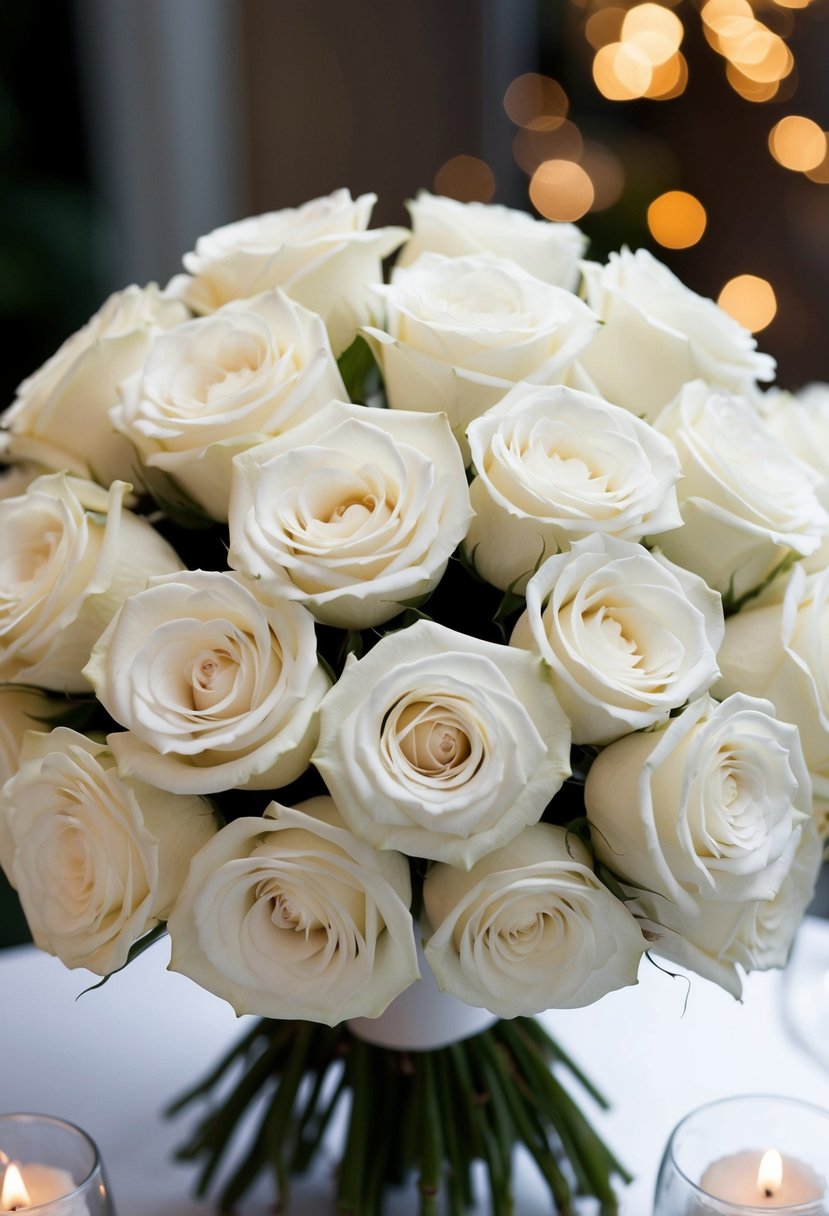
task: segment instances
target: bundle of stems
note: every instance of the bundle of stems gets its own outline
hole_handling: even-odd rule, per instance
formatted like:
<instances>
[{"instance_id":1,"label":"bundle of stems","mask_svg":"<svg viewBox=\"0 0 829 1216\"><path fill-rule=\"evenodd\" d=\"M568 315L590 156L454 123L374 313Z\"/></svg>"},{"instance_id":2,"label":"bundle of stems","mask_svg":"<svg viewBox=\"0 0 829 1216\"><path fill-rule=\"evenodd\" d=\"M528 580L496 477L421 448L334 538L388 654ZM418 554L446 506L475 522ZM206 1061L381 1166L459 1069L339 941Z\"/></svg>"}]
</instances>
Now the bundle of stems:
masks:
<instances>
[{"instance_id":1,"label":"bundle of stems","mask_svg":"<svg viewBox=\"0 0 829 1216\"><path fill-rule=\"evenodd\" d=\"M420 1216L460 1216L475 1205L472 1163L482 1161L492 1216L513 1216L513 1151L522 1144L534 1161L551 1195L551 1211L568 1216L579 1194L596 1197L603 1216L611 1216L619 1207L612 1180L630 1181L628 1174L593 1128L559 1075L568 1073L604 1108L606 1101L579 1068L534 1018L501 1020L480 1033L440 1049L407 1052L380 1047L361 1040L345 1024L331 1028L307 1022L259 1020L204 1079L174 1102L167 1112L170 1116L197 1102L207 1106L189 1140L178 1151L178 1158L202 1164L196 1191L202 1196L216 1187L220 1212L228 1214L264 1171L272 1173L280 1211L288 1208L290 1177L305 1173L314 1162L338 1105L347 1103L345 1146L337 1183L336 1211L342 1216L382 1216L389 1189L417 1180Z\"/></svg>"}]
</instances>

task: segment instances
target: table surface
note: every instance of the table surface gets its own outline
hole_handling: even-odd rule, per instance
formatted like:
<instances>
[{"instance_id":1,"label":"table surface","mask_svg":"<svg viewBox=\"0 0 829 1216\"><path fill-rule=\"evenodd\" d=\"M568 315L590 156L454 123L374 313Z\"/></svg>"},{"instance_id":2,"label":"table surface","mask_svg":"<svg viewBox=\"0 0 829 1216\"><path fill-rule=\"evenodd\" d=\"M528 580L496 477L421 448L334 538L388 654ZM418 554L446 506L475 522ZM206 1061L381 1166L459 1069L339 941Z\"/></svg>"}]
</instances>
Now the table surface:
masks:
<instances>
[{"instance_id":1,"label":"table surface","mask_svg":"<svg viewBox=\"0 0 829 1216\"><path fill-rule=\"evenodd\" d=\"M120 1216L204 1216L212 1208L189 1197L192 1172L170 1161L171 1151L186 1124L165 1122L159 1113L166 1102L200 1075L239 1032L240 1024L227 1006L181 976L166 972L166 948L161 942L99 990L76 999L88 981L87 973L65 970L58 961L24 946L0 954L3 1060L0 1069L0 1111L42 1111L60 1115L84 1127L99 1144ZM616 1104L596 1120L617 1152L637 1176L621 1200L624 1216L647 1216L659 1158L671 1128L688 1111L720 1096L756 1092L789 1094L829 1108L829 1073L800 1047L786 1028L784 1009L786 986L778 972L749 976L743 1005L703 980L672 979L644 961L638 986L609 996L587 1009L546 1014L548 1025ZM331 1209L329 1165L295 1191L292 1215L317 1216ZM809 918L802 929L796 953L806 965L829 968L829 923ZM540 1216L551 1211L529 1163L519 1162L518 1216ZM270 1210L266 1198L253 1198L241 1211L242 1216L262 1216ZM394 1205L396 1216L416 1210L402 1201ZM829 1044L829 994L827 990L826 1040Z\"/></svg>"}]
</instances>

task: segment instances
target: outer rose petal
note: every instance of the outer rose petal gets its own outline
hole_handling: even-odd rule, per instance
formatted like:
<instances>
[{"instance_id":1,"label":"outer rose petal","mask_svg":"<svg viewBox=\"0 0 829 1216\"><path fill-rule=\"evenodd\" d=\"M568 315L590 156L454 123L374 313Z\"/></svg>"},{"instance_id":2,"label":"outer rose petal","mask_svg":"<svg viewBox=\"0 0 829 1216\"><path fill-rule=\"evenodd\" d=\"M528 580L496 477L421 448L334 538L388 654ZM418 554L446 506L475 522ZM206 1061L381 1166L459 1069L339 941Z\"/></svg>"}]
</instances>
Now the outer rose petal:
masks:
<instances>
[{"instance_id":1,"label":"outer rose petal","mask_svg":"<svg viewBox=\"0 0 829 1216\"><path fill-rule=\"evenodd\" d=\"M238 1015L249 1011L265 1017L306 1019L333 1025L352 1017L378 1017L394 997L419 977L413 922L409 910L411 891L407 861L395 853L375 851L354 837L343 825L329 798L315 798L294 809L271 803L262 819L244 818L231 822L195 857L186 884L168 922L173 945L172 967L232 1004ZM327 936L320 921L327 919Z\"/></svg>"}]
</instances>

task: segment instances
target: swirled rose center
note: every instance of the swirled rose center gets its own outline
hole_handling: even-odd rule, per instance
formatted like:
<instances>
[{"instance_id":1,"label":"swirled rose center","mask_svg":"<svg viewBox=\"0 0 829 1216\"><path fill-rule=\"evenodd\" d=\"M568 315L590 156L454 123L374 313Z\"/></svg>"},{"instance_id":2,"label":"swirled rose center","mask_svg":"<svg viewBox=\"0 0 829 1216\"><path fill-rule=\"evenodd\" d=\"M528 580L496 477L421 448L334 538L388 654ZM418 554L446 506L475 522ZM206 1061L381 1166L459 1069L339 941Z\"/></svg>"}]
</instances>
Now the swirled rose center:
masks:
<instances>
[{"instance_id":1,"label":"swirled rose center","mask_svg":"<svg viewBox=\"0 0 829 1216\"><path fill-rule=\"evenodd\" d=\"M444 776L462 766L470 756L472 750L469 735L454 714L449 713L442 707L423 702L416 702L403 709L398 718L397 727L400 750L410 765L423 776L437 775Z\"/></svg>"},{"instance_id":2,"label":"swirled rose center","mask_svg":"<svg viewBox=\"0 0 829 1216\"><path fill-rule=\"evenodd\" d=\"M190 681L192 689L193 708L197 710L209 709L225 699L231 694L238 665L236 661L227 651L217 650L206 650L199 653L193 664Z\"/></svg>"}]
</instances>

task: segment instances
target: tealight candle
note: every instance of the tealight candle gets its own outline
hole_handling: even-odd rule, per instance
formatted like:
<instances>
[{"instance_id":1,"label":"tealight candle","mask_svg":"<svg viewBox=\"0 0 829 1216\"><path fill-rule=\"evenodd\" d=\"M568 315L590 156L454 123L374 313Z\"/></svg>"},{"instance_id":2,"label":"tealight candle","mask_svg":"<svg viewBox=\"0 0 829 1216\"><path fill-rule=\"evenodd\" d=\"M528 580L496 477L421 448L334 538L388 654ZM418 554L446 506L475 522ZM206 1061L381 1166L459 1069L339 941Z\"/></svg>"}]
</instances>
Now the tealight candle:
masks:
<instances>
[{"instance_id":1,"label":"tealight candle","mask_svg":"<svg viewBox=\"0 0 829 1216\"><path fill-rule=\"evenodd\" d=\"M0 1213L16 1212L47 1203L68 1196L77 1189L73 1175L67 1170L38 1163L9 1162L4 1171L0 1188Z\"/></svg>"},{"instance_id":2,"label":"tealight candle","mask_svg":"<svg viewBox=\"0 0 829 1216\"><path fill-rule=\"evenodd\" d=\"M774 1209L812 1203L825 1197L825 1187L818 1174L807 1165L788 1155L784 1157L775 1149L764 1151L746 1150L725 1156L712 1163L702 1175L699 1187L708 1195L731 1203L762 1209Z\"/></svg>"},{"instance_id":3,"label":"tealight candle","mask_svg":"<svg viewBox=\"0 0 829 1216\"><path fill-rule=\"evenodd\" d=\"M747 1216L768 1210L800 1216L829 1216L829 1112L793 1099L762 1094L719 1100L688 1115L675 1127L666 1147L656 1186L654 1216Z\"/></svg>"},{"instance_id":4,"label":"tealight candle","mask_svg":"<svg viewBox=\"0 0 829 1216\"><path fill-rule=\"evenodd\" d=\"M49 1216L114 1216L108 1189L96 1147L87 1134L71 1124L50 1116L19 1114L0 1116L0 1216L9 1213L48 1211Z\"/></svg>"}]
</instances>

